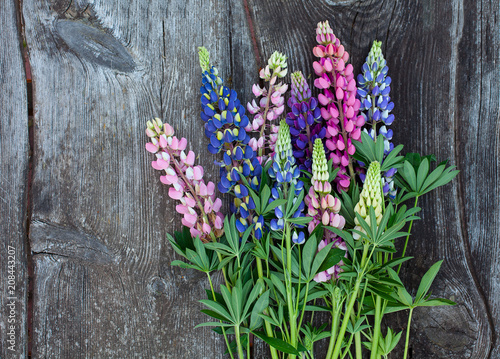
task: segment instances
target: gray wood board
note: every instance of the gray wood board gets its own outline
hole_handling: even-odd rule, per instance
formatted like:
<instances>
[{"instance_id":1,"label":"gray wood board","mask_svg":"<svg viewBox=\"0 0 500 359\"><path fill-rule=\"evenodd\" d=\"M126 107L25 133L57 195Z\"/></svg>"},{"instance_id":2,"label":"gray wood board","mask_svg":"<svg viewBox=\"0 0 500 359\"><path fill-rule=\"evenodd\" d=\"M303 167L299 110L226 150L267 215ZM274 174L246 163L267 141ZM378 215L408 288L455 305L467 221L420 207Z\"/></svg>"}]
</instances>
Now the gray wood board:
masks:
<instances>
[{"instance_id":1,"label":"gray wood board","mask_svg":"<svg viewBox=\"0 0 500 359\"><path fill-rule=\"evenodd\" d=\"M28 135L28 112L25 71L21 50L21 44L15 0L0 1L0 83L0 240L0 358L26 358L28 337L27 332L27 270L26 245L27 186L29 150Z\"/></svg>"},{"instance_id":2,"label":"gray wood board","mask_svg":"<svg viewBox=\"0 0 500 359\"><path fill-rule=\"evenodd\" d=\"M35 132L32 230L30 236L35 265L34 337L34 357L140 357L161 358L222 357L223 342L208 329L192 329L208 318L198 313L207 281L197 273L171 268L169 262L176 257L164 238L166 233L180 228L180 219L156 172L149 166L152 156L144 151L144 123L154 115L169 121L197 153L208 178L217 182L218 173L200 130L198 87L200 83L196 46L206 45L223 77L238 91L242 104L252 99L251 85L258 80L257 70L276 49L288 54L290 72L299 69L311 75L316 22L328 19L349 53L358 72L374 39L381 39L393 81L391 94L395 103L394 142L405 144L405 150L436 154L438 161L447 158L462 171L456 181L421 200L422 220L416 224L408 252L416 258L404 267L404 280L415 292L417 280L434 261L447 257L432 293L454 299L459 305L452 307L416 310L412 330L412 358L494 358L500 356L497 343L500 294L498 231L499 205L499 86L497 80L499 55L498 4L466 0L443 3L424 1L400 2L315 1L155 1L24 1L23 8L35 90ZM405 315L388 316L395 331L406 327ZM254 358L267 356L263 345L257 341ZM320 353L325 349L324 343L317 346Z\"/></svg>"},{"instance_id":3,"label":"gray wood board","mask_svg":"<svg viewBox=\"0 0 500 359\"><path fill-rule=\"evenodd\" d=\"M208 318L199 312L208 282L204 275L171 267L170 262L177 258L166 239L166 233L180 228L180 217L174 210L175 205L150 164L154 157L145 151L145 124L152 117L163 118L175 127L179 136L185 136L205 167L208 179L217 180L218 173L200 135L199 102L200 71L196 47L206 43L226 75L229 67L230 43L226 40L229 30L228 3L224 1L45 1L22 1L34 84L35 128L32 229L30 233L35 269L33 340L33 355L38 358L214 358L223 356L223 339L208 328L193 329Z\"/></svg>"}]
</instances>

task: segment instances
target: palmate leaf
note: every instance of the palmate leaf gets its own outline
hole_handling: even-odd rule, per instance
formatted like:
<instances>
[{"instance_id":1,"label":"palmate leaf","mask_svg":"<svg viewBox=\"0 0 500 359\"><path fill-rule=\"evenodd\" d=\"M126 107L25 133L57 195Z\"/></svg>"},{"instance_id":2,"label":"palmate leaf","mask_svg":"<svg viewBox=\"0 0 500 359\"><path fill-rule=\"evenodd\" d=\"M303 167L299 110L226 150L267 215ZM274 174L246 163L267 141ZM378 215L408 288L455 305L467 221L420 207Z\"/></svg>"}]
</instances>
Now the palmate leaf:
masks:
<instances>
[{"instance_id":1,"label":"palmate leaf","mask_svg":"<svg viewBox=\"0 0 500 359\"><path fill-rule=\"evenodd\" d=\"M383 135L377 136L375 142L366 132L361 132L361 141L353 141L356 151L353 157L357 160L363 162L367 167L371 162L378 161L381 165L381 171L384 172L392 168L400 168L404 160L404 156L397 156L403 148L403 145L399 145L394 148L384 160L384 139Z\"/></svg>"},{"instance_id":2,"label":"palmate leaf","mask_svg":"<svg viewBox=\"0 0 500 359\"><path fill-rule=\"evenodd\" d=\"M443 260L441 260L432 265L430 269L426 272L422 278L422 279L418 288L415 300L415 303L419 303L427 294L442 264Z\"/></svg>"},{"instance_id":3,"label":"palmate leaf","mask_svg":"<svg viewBox=\"0 0 500 359\"><path fill-rule=\"evenodd\" d=\"M408 192L400 201L403 202L403 201L417 196L421 196L438 187L449 183L460 171L455 170L455 166L446 167L446 162L439 164L437 168L429 174L429 165L431 160L428 156L421 158L415 156L419 155L414 153L410 160L405 160L402 170L399 171L394 178L396 185Z\"/></svg>"}]
</instances>

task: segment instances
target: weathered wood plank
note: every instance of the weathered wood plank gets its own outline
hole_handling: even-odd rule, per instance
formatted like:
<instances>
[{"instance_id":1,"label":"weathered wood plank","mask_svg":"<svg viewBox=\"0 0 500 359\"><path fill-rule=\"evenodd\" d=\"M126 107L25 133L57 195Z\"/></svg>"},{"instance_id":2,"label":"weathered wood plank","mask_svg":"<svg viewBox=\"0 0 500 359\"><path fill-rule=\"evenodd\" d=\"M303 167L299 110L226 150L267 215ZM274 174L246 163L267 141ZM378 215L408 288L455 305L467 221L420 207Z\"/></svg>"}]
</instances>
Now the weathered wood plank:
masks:
<instances>
[{"instance_id":1,"label":"weathered wood plank","mask_svg":"<svg viewBox=\"0 0 500 359\"><path fill-rule=\"evenodd\" d=\"M393 83L391 93L396 106L394 112L397 119L393 126L396 142L403 143L407 152L435 153L438 159L448 158L463 171L458 180L421 201L423 207L422 220L417 224L408 253L416 257L406 268L405 280L415 291L419 278L434 261L447 257L433 293L452 298L459 304L455 307L424 309L415 312L411 347L413 358L493 358L499 355L497 350L489 356L493 345L493 323L498 326L499 278L493 268L498 268L498 198L499 182L490 180L499 173L497 157L486 154L499 152L498 85L494 74L498 75L498 36L492 34L498 27L498 4L457 1L445 3L422 1L403 2L387 1L318 1L313 4L305 1L249 1L263 62L276 49L289 55L289 71L299 69L308 74L312 73L314 32L317 21L328 20L350 54L355 68L358 72L374 39L382 40ZM401 330L406 327L405 315L389 316L395 330ZM266 353L257 347L257 357ZM393 357L401 357L403 352L395 351ZM324 352L324 347L320 344L317 351ZM487 212L487 223L482 219Z\"/></svg>"},{"instance_id":2,"label":"weathered wood plank","mask_svg":"<svg viewBox=\"0 0 500 359\"><path fill-rule=\"evenodd\" d=\"M163 117L188 139L204 165L213 163L213 158L205 151L206 143L200 139L199 100L200 73L196 47L206 44L224 72L229 68L227 1L49 1L27 0L23 5L35 92L35 132L33 198L33 230L30 234L34 255L36 281L34 292L33 352L35 357L46 358L138 357L149 358L215 358L223 356L223 344L220 337L207 329L194 329L195 325L207 320L199 303L208 284L205 277L197 273L169 267L175 256L165 237L166 233L180 228L180 218L154 170L150 166L151 156L145 150L145 122L152 117ZM208 165L205 172L208 178L216 179L219 173L213 165Z\"/></svg>"},{"instance_id":3,"label":"weathered wood plank","mask_svg":"<svg viewBox=\"0 0 500 359\"><path fill-rule=\"evenodd\" d=\"M15 0L0 1L0 90L0 159L0 323L0 358L26 358L28 341L27 326L27 288L28 284L27 273L26 244L27 186L29 152L28 131L28 110L25 72L21 50L20 32Z\"/></svg>"}]
</instances>

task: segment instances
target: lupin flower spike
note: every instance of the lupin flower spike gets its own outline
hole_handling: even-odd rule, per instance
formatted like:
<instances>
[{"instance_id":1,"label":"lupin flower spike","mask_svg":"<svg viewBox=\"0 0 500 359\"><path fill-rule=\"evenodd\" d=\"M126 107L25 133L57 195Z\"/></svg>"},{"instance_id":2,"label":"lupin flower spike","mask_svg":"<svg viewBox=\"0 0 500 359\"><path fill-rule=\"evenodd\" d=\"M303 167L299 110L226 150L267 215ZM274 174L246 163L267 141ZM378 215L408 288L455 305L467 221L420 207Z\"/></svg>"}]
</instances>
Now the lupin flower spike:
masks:
<instances>
[{"instance_id":1,"label":"lupin flower spike","mask_svg":"<svg viewBox=\"0 0 500 359\"><path fill-rule=\"evenodd\" d=\"M283 119L279 127L278 137L276 143L274 156L272 165L268 171L269 176L275 180L275 185L271 191L271 195L270 202L280 198L280 192L286 192L292 183L295 189L295 193L283 193L287 196L295 196L294 203L297 199L297 197L304 189L304 183L299 179L300 175L300 170L295 164L295 159L293 154L289 127ZM280 230L284 228L284 215L282 206L275 207L275 214L276 218L271 220L271 230ZM302 201L292 218L303 217L304 204ZM297 241L303 242L304 237L297 233Z\"/></svg>"},{"instance_id":2,"label":"lupin flower spike","mask_svg":"<svg viewBox=\"0 0 500 359\"><path fill-rule=\"evenodd\" d=\"M352 140L360 140L361 128L365 119L357 114L361 103L356 97L356 82L354 78L352 64L346 64L349 57L343 46L335 36L327 21L318 23L317 30L316 29L318 46L314 47L313 54L320 59L313 63L314 71L318 77L313 84L323 92L317 97L322 106L321 111L322 117L327 121L326 146L330 152L329 156L340 170L335 180L339 191L347 189L355 175L351 156L356 152Z\"/></svg>"},{"instance_id":3,"label":"lupin flower spike","mask_svg":"<svg viewBox=\"0 0 500 359\"><path fill-rule=\"evenodd\" d=\"M373 139L378 135L382 135L384 139L384 156L386 156L393 150L394 146L390 141L393 136L393 131L387 128L394 120L394 115L390 113L394 107L394 104L389 97L391 78L387 76L388 70L385 59L382 53L380 41L374 41L371 49L362 68L363 74L358 75L358 88L357 92L361 100L360 114L364 117L366 124L364 131L368 133ZM391 168L384 175L382 179L384 195L395 198L397 192L392 178L397 169ZM364 180L364 174L360 177ZM378 130L377 134L377 127L379 124Z\"/></svg>"},{"instance_id":4,"label":"lupin flower spike","mask_svg":"<svg viewBox=\"0 0 500 359\"><path fill-rule=\"evenodd\" d=\"M293 149L293 154L297 161L300 170L305 170L311 173L313 145L316 138L323 139L326 133L326 128L322 124L321 112L316 98L311 95L311 91L304 77L300 71L296 71L291 76L292 81L291 86L291 96L287 104L292 111L287 114L286 121L290 128L291 138Z\"/></svg>"},{"instance_id":5,"label":"lupin flower spike","mask_svg":"<svg viewBox=\"0 0 500 359\"><path fill-rule=\"evenodd\" d=\"M314 218L309 223L308 230L311 234L320 223L325 226L329 226L341 229L345 226L345 218L339 214L341 207L341 203L339 199L334 197L330 193L332 189L329 179L328 167L324 147L322 142L319 138L314 141L312 168L312 180L308 195L304 198L308 209L307 216ZM335 246L346 251L347 247L342 239L329 230L324 230L324 238L319 242L318 251L333 241ZM331 279L332 275L337 279L343 262L330 268L323 272L317 274L314 279L317 282L323 282Z\"/></svg>"},{"instance_id":6,"label":"lupin flower spike","mask_svg":"<svg viewBox=\"0 0 500 359\"><path fill-rule=\"evenodd\" d=\"M193 151L185 152L187 142L185 138L178 139L174 134L173 128L167 123L163 124L161 120L157 118L147 122L146 134L152 140L146 144L146 150L156 155L156 160L152 162L152 168L166 173L160 177L161 182L171 186L168 193L170 198L181 201L175 208L179 213L183 215L182 224L190 228L191 236L199 236L201 240L206 242L221 237L223 233L223 216L219 211L222 204L221 200L215 197L215 186L213 182L205 183L203 179L203 167L195 164L195 155Z\"/></svg>"},{"instance_id":7,"label":"lupin flower spike","mask_svg":"<svg viewBox=\"0 0 500 359\"><path fill-rule=\"evenodd\" d=\"M370 207L373 207L376 218L376 224L379 225L382 219L384 203L381 182L382 184L379 161L374 161L369 166L361 194L359 200L354 209L354 211L360 215L367 223L371 227L370 212ZM358 218L355 218L355 230L366 234L359 221ZM358 239L361 237L359 233L353 232L353 239Z\"/></svg>"},{"instance_id":8,"label":"lupin flower spike","mask_svg":"<svg viewBox=\"0 0 500 359\"><path fill-rule=\"evenodd\" d=\"M280 82L276 84L277 79L283 78L287 72L287 67L286 56L278 52L274 52L268 61L268 65L260 71L260 78L270 84L262 88L255 83L252 88L253 93L256 99L246 105L248 110L254 116L253 120L244 128L248 132L252 131L257 133L257 137L251 139L249 143L253 150L258 152L258 159L261 164L265 162L266 157L265 148L268 144L270 152L274 152L274 145L277 138L278 126L274 123L284 111L284 95L289 86ZM271 130L266 131L267 127ZM267 131L271 134L266 135Z\"/></svg>"},{"instance_id":9,"label":"lupin flower spike","mask_svg":"<svg viewBox=\"0 0 500 359\"><path fill-rule=\"evenodd\" d=\"M237 93L223 86L223 80L219 77L217 69L209 64L209 54L205 47L199 47L199 53L200 65L203 71L203 84L201 88L201 101L203 110L200 117L205 121L205 133L209 140L208 151L214 154L223 152L223 161L217 164L221 166L220 173L221 179L217 188L223 193L232 192L235 196L233 210L240 215L235 225L242 234L248 226L257 220L253 215L254 204L240 176L245 176L253 189L258 189L262 168L256 157L256 153L249 144L250 138L245 128L249 123L249 119L245 114L245 110L237 98Z\"/></svg>"}]
</instances>

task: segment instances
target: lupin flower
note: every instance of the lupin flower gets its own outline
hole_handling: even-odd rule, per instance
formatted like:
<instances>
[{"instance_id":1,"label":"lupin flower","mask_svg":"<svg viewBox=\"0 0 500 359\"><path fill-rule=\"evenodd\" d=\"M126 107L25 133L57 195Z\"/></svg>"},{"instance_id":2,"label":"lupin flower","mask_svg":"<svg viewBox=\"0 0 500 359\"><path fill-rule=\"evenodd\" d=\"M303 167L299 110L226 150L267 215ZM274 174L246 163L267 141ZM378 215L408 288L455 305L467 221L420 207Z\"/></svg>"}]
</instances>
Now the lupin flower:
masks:
<instances>
[{"instance_id":1,"label":"lupin flower","mask_svg":"<svg viewBox=\"0 0 500 359\"><path fill-rule=\"evenodd\" d=\"M257 100L247 103L247 110L254 116L253 120L244 128L248 132L252 131L257 133L257 137L251 139L249 143L253 150L258 152L258 159L261 164L266 160L265 146L268 145L271 152L273 152L279 129L275 122L283 112L285 107L284 100L284 95L289 86L280 82L276 84L277 79L285 77L287 70L286 56L278 52L274 52L268 61L268 65L260 71L260 78L268 83L268 87L264 86L262 89L258 84L253 84L252 91ZM267 127L270 130L266 131ZM266 135L267 131L270 134Z\"/></svg>"},{"instance_id":2,"label":"lupin flower","mask_svg":"<svg viewBox=\"0 0 500 359\"><path fill-rule=\"evenodd\" d=\"M300 169L296 166L291 144L290 130L284 119L280 124L277 141L276 140L275 153L272 165L268 171L269 176L275 180L275 185L271 191L271 195L270 202L280 198L280 192L285 196L295 196L294 203L297 199L297 197L304 189L304 183L299 179L300 175ZM276 218L271 220L271 230L280 230L284 228L284 214L282 205L275 208L275 214ZM304 204L302 201L292 218L303 217ZM297 243L305 241L304 236L298 234L295 238ZM286 193L292 183L295 189L295 193Z\"/></svg>"},{"instance_id":3,"label":"lupin flower","mask_svg":"<svg viewBox=\"0 0 500 359\"><path fill-rule=\"evenodd\" d=\"M152 140L146 144L146 150L156 155L156 160L152 162L152 168L166 173L160 177L160 182L171 186L168 193L170 198L181 201L175 208L179 213L183 215L182 224L189 228L192 236L198 236L205 242L221 237L223 233L223 216L219 211L222 204L221 200L215 197L215 186L213 182L205 183L203 179L203 167L195 164L195 155L193 151L185 152L187 142L185 138L178 139L174 134L173 128L167 123L163 124L159 118L147 122L146 134Z\"/></svg>"},{"instance_id":4,"label":"lupin flower","mask_svg":"<svg viewBox=\"0 0 500 359\"><path fill-rule=\"evenodd\" d=\"M327 122L326 140L325 145L330 152L329 156L340 170L335 180L339 191L349 188L351 178L354 178L354 171L351 156L356 152L352 140L360 140L361 128L365 122L363 116L358 116L358 111L360 107L360 102L356 97L356 82L354 78L352 65L347 63L349 56L343 46L335 36L327 21L318 23L317 30L316 29L318 46L314 47L313 54L320 59L313 63L314 71L318 77L313 84L323 92L317 97L322 106L321 111L322 116Z\"/></svg>"},{"instance_id":5,"label":"lupin flower","mask_svg":"<svg viewBox=\"0 0 500 359\"><path fill-rule=\"evenodd\" d=\"M292 111L287 114L286 121L290 128L291 138L293 149L293 154L297 161L300 170L305 170L311 173L313 145L316 138L323 139L326 133L326 129L322 124L321 110L318 106L318 102L316 98L311 96L311 91L304 77L300 71L296 71L291 76L292 81L291 86L291 96L287 104Z\"/></svg>"},{"instance_id":6,"label":"lupin flower","mask_svg":"<svg viewBox=\"0 0 500 359\"><path fill-rule=\"evenodd\" d=\"M310 234L320 223L325 226L329 226L341 229L345 226L345 218L339 214L341 207L341 201L330 194L332 188L329 179L328 167L324 147L322 141L318 138L314 143L312 166L312 180L308 195L304 198L308 209L307 215L313 218L307 227ZM318 252L331 242L334 242L334 246L344 250L348 250L343 240L330 230L324 230L324 237L320 242L318 246ZM331 279L332 275L337 279L343 262L317 274L314 279L317 282L323 282Z\"/></svg>"},{"instance_id":7,"label":"lupin flower","mask_svg":"<svg viewBox=\"0 0 500 359\"><path fill-rule=\"evenodd\" d=\"M237 228L242 233L254 221L253 214L254 204L240 176L244 176L248 181L251 187L256 190L259 186L259 181L262 168L256 157L256 153L249 144L250 138L245 129L249 124L249 120L245 113L245 109L238 100L236 91L229 89L223 85L223 81L218 74L217 69L209 64L209 54L205 47L199 47L199 53L200 63L203 73L201 92L201 98L202 108L201 117L205 122L205 133L210 141L208 148L209 152L216 154L222 152L223 156L222 162L215 162L221 167L220 172L221 179L217 188L223 193L232 192L235 196L233 210L238 213Z\"/></svg>"},{"instance_id":8,"label":"lupin flower","mask_svg":"<svg viewBox=\"0 0 500 359\"><path fill-rule=\"evenodd\" d=\"M382 135L384 140L384 155L386 156L393 150L394 146L390 141L393 136L393 131L387 128L394 120L394 115L390 113L394 107L394 104L389 97L391 78L387 76L388 70L385 59L382 53L380 41L374 41L371 49L362 68L363 73L357 76L358 84L358 88L357 92L361 101L360 113L364 118L368 129L364 129L374 140L377 135L377 125L383 125L378 128L378 136ZM394 186L393 177L397 169L392 168L384 174L382 179L384 195L395 198L397 191ZM360 176L364 181L364 175Z\"/></svg>"},{"instance_id":9,"label":"lupin flower","mask_svg":"<svg viewBox=\"0 0 500 359\"><path fill-rule=\"evenodd\" d=\"M373 207L376 218L376 224L379 225L382 219L383 213L384 202L382 188L381 184L382 182L379 162L373 161L369 166L360 196L360 198L354 209L354 211L360 215L366 222L371 227L370 211L370 207ZM355 226L354 230L365 233L357 217L355 219ZM359 233L353 232L353 239L358 239L361 237Z\"/></svg>"}]
</instances>

